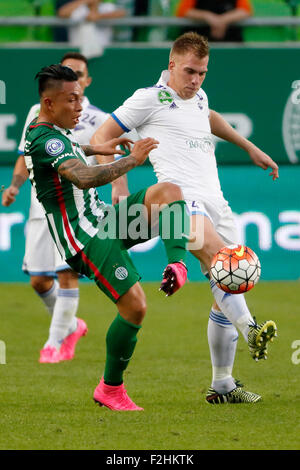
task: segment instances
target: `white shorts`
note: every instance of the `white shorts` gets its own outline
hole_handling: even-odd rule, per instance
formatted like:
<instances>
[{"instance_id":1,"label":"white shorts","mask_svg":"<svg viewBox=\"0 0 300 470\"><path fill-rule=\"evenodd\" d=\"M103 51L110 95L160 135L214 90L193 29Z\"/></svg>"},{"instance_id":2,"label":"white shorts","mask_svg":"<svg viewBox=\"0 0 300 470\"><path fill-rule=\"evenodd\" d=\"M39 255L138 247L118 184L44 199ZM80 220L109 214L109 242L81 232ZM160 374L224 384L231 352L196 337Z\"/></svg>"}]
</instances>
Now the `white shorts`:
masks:
<instances>
[{"instance_id":1,"label":"white shorts","mask_svg":"<svg viewBox=\"0 0 300 470\"><path fill-rule=\"evenodd\" d=\"M41 219L28 219L26 226L26 237L25 252L22 269L26 273L30 275L41 275L54 277L58 271L63 271L67 269L71 269L69 265L63 260L51 236L46 218Z\"/></svg>"},{"instance_id":2,"label":"white shorts","mask_svg":"<svg viewBox=\"0 0 300 470\"><path fill-rule=\"evenodd\" d=\"M201 214L209 218L218 234L224 242L224 245L240 244L239 236L235 220L227 201L224 199L222 200L214 201L186 200L189 215ZM207 275L207 268L200 262L202 273Z\"/></svg>"}]
</instances>

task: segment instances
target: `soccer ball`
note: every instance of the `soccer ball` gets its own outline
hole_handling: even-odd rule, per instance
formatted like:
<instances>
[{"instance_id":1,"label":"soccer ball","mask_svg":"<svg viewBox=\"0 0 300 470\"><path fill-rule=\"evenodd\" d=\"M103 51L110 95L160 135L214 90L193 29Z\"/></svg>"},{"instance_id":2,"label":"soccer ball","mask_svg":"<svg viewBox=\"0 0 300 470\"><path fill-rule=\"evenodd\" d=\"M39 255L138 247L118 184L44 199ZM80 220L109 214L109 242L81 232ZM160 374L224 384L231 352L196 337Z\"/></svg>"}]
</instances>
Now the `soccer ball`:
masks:
<instances>
[{"instance_id":1,"label":"soccer ball","mask_svg":"<svg viewBox=\"0 0 300 470\"><path fill-rule=\"evenodd\" d=\"M236 245L232 246L224 247L217 252L212 261L210 270L211 276L219 288L228 293L234 294L238 294L246 292L253 288L259 280L261 273L261 267L260 262L256 254L249 247L241 245Z\"/></svg>"}]
</instances>

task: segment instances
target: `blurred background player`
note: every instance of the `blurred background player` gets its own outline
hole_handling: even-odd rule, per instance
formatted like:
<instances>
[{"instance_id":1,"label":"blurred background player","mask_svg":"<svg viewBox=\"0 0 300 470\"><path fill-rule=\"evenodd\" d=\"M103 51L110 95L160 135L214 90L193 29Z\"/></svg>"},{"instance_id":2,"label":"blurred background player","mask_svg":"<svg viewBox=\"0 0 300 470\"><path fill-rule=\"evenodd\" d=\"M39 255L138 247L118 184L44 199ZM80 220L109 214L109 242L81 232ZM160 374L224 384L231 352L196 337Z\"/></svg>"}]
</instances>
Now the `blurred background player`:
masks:
<instances>
[{"instance_id":1,"label":"blurred background player","mask_svg":"<svg viewBox=\"0 0 300 470\"><path fill-rule=\"evenodd\" d=\"M61 257L51 237L43 208L36 197L35 187L31 187L31 200L29 218L26 228L26 244L23 269L30 277L31 285L43 302L52 316L48 339L40 353L40 362L52 363L73 358L76 344L79 338L88 331L84 321L76 318L79 300L78 276ZM14 202L21 186L28 179L28 172L25 165L24 156L25 132L31 121L37 117L40 111L40 104L36 104L31 108L27 117L19 147L20 154L14 169L11 184L4 192L2 196L2 204L7 207ZM82 106L82 111L79 122L73 132L76 136L77 141L82 144L88 143L95 130L101 125L108 116L107 114L95 106L91 105L87 97L83 95ZM70 52L65 54L61 60L62 64L71 68L76 74L84 95L85 90L91 83L93 79L89 76L87 59L81 54L74 52Z\"/></svg>"},{"instance_id":2,"label":"blurred background player","mask_svg":"<svg viewBox=\"0 0 300 470\"><path fill-rule=\"evenodd\" d=\"M195 28L198 33L205 36L211 41L222 41L239 42L243 40L242 32L242 28L233 24L252 16L252 8L250 0L180 0L176 12L176 16L183 17L189 19L198 20L207 24L207 26L202 25Z\"/></svg>"},{"instance_id":3,"label":"blurred background player","mask_svg":"<svg viewBox=\"0 0 300 470\"><path fill-rule=\"evenodd\" d=\"M222 193L218 176L212 134L237 145L247 152L254 164L264 169L271 167L273 180L278 178L278 166L271 158L249 141L241 136L217 113L209 108L206 94L201 87L208 69L209 49L207 39L195 33L189 32L179 37L174 43L170 54L168 70L163 71L159 81L155 86L137 90L123 105L116 109L91 139L91 143L98 144L119 136L125 131L136 130L140 137L152 135L159 140L160 146L151 153L150 161L154 168L159 182L173 182L181 187L191 215L191 232L196 238L196 243L188 246L194 256L200 260L202 270L207 276L213 256L222 246L239 243L238 236L232 212ZM212 403L237 402L255 402L261 399L259 395L245 391L237 385L232 373L239 329L248 344L251 356L255 359L265 358L267 343L276 333L276 325L272 320L257 325L248 308L243 295L224 294L211 279L210 286L215 300L210 313L208 328L208 339L211 355L213 375L211 387L208 391L206 400Z\"/></svg>"}]
</instances>

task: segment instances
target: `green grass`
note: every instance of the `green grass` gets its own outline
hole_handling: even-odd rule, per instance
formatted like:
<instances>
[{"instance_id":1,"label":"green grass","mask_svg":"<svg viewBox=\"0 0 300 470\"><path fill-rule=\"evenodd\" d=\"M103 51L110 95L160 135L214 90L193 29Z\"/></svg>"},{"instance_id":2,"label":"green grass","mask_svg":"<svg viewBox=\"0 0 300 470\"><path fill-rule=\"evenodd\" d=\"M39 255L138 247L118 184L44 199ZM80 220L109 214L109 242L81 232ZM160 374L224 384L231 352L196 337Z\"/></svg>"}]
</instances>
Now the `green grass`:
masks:
<instances>
[{"instance_id":1,"label":"green grass","mask_svg":"<svg viewBox=\"0 0 300 470\"><path fill-rule=\"evenodd\" d=\"M299 449L300 366L292 363L292 342L300 338L299 283L261 283L247 295L248 304L259 321L271 318L277 322L279 336L271 346L268 360L257 363L250 358L245 341L240 336L234 373L250 390L263 395L263 401L257 404L212 406L205 403L205 392L210 384L211 370L206 335L207 322L211 299L208 287L205 283L190 283L168 300L157 290L158 284L144 284L148 300L148 314L143 325L134 357L126 373L126 386L133 400L145 408L144 412L115 412L96 406L92 399L92 393L102 373L104 364L106 331L115 314L115 307L92 284L82 283L79 315L87 321L89 329L88 336L79 342L75 359L71 363L38 364L39 350L47 338L49 319L39 299L27 284L1 284L0 337L7 345L7 364L0 366L0 449L78 449L135 450L270 449Z\"/></svg>"}]
</instances>

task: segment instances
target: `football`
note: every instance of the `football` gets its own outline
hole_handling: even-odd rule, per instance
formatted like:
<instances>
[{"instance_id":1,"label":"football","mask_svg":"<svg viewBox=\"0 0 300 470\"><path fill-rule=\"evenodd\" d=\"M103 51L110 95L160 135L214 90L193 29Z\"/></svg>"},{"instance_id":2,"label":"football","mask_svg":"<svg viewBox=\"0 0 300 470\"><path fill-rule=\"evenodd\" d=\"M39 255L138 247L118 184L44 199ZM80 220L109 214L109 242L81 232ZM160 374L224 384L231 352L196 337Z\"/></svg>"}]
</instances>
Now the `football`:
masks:
<instances>
[{"instance_id":1,"label":"football","mask_svg":"<svg viewBox=\"0 0 300 470\"><path fill-rule=\"evenodd\" d=\"M226 246L218 251L212 260L210 272L212 278L220 289L228 293L237 294L246 292L253 288L259 280L261 273L261 266L258 257L253 250L246 246L242 245Z\"/></svg>"}]
</instances>

